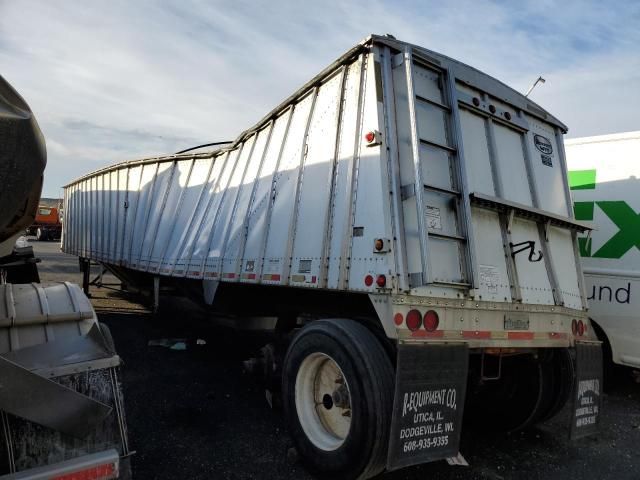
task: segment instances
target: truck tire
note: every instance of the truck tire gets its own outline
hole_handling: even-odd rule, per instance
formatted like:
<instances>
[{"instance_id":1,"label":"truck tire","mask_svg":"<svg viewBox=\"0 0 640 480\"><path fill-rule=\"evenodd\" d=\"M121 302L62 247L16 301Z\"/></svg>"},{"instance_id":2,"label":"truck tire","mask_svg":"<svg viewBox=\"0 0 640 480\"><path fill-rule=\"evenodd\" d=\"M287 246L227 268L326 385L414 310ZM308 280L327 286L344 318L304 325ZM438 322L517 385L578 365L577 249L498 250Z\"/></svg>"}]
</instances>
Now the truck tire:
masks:
<instances>
[{"instance_id":1,"label":"truck tire","mask_svg":"<svg viewBox=\"0 0 640 480\"><path fill-rule=\"evenodd\" d=\"M394 392L394 373L392 365L380 341L364 326L351 319L315 320L300 331L289 346L283 367L283 396L285 417L295 446L303 461L309 468L323 475L351 479L366 479L378 474L385 469Z\"/></svg>"},{"instance_id":2,"label":"truck tire","mask_svg":"<svg viewBox=\"0 0 640 480\"><path fill-rule=\"evenodd\" d=\"M499 379L486 381L468 397L468 402L465 409L465 419L484 429L503 432L512 432L524 429L530 425L543 400L543 394L546 390L542 366L532 355L519 355L503 358L502 371Z\"/></svg>"},{"instance_id":3,"label":"truck tire","mask_svg":"<svg viewBox=\"0 0 640 480\"><path fill-rule=\"evenodd\" d=\"M519 431L550 419L562 409L570 397L575 378L573 363L568 349L560 348L542 352L537 358L531 355L522 355L504 358L500 380L485 381L481 389L475 391L470 398L465 415L472 422L485 429L509 432Z\"/></svg>"},{"instance_id":4,"label":"truck tire","mask_svg":"<svg viewBox=\"0 0 640 480\"><path fill-rule=\"evenodd\" d=\"M565 348L560 348L549 351L547 361L543 364L544 374L551 387L548 391L547 403L544 409L540 409L534 423L543 422L553 417L560 412L570 398L575 380L575 370L569 349Z\"/></svg>"}]
</instances>

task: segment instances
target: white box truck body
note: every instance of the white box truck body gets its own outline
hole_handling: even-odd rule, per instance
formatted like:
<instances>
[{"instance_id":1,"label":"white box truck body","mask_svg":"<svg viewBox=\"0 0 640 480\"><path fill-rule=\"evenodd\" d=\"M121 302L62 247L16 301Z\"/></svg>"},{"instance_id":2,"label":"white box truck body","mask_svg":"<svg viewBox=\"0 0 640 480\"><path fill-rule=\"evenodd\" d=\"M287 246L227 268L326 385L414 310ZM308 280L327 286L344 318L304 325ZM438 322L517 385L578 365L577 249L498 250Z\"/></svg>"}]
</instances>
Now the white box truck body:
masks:
<instances>
[{"instance_id":1,"label":"white box truck body","mask_svg":"<svg viewBox=\"0 0 640 480\"><path fill-rule=\"evenodd\" d=\"M580 238L580 249L586 283L590 317L600 329L611 348L612 359L615 363L640 368L640 228L638 213L640 209L640 131L573 139L566 141L569 176L576 216L582 220L593 222L598 227L587 237Z\"/></svg>"},{"instance_id":2,"label":"white box truck body","mask_svg":"<svg viewBox=\"0 0 640 480\"><path fill-rule=\"evenodd\" d=\"M101 262L124 281L152 288L157 296L159 284L187 290L215 311L238 316L267 315L278 317L277 331L297 331L281 361L283 402L291 436L302 457L312 468L352 478L367 478L384 470L457 455L465 394L470 397L468 417L510 430L542 421L557 412L570 396L576 375L587 387L576 391L596 408L574 414L572 431L579 436L597 425L599 389L598 357L600 348L589 327L575 235L589 228L572 218L562 139L566 127L546 111L496 79L443 55L387 37L372 36L354 47L225 148L209 153L176 155L122 163L82 177L65 187L63 251Z\"/></svg>"}]
</instances>

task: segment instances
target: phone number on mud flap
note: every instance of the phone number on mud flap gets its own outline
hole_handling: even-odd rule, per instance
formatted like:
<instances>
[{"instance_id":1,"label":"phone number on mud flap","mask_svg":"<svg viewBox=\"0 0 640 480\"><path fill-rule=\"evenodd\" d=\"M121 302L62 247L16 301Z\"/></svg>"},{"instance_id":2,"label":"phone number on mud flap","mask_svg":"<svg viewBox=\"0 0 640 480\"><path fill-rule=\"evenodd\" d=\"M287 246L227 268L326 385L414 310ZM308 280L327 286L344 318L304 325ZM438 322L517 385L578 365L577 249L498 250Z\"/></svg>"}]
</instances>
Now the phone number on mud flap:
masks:
<instances>
[{"instance_id":1,"label":"phone number on mud flap","mask_svg":"<svg viewBox=\"0 0 640 480\"><path fill-rule=\"evenodd\" d=\"M429 438L425 438L417 440L408 441L403 444L403 450L405 453L414 451L439 447L443 447L448 445L449 439L447 435L441 436Z\"/></svg>"}]
</instances>

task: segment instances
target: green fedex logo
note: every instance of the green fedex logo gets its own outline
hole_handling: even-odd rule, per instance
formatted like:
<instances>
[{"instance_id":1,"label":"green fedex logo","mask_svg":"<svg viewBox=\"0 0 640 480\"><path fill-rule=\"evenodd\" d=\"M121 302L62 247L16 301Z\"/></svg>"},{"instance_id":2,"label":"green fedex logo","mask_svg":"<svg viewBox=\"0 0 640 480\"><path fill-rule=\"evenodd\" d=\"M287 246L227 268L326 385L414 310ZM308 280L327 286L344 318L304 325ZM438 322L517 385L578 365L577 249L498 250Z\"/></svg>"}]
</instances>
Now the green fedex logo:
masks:
<instances>
[{"instance_id":1,"label":"green fedex logo","mask_svg":"<svg viewBox=\"0 0 640 480\"><path fill-rule=\"evenodd\" d=\"M628 251L634 247L640 249L640 215L633 210L625 201L598 201L596 202L574 202L574 209L576 220L592 221L594 217L594 206L598 206L618 228L618 232L595 252L591 252L591 238L578 238L581 256L586 257L619 259ZM596 185L596 170L579 170L577 171L569 171L569 182L571 190L594 190Z\"/></svg>"}]
</instances>

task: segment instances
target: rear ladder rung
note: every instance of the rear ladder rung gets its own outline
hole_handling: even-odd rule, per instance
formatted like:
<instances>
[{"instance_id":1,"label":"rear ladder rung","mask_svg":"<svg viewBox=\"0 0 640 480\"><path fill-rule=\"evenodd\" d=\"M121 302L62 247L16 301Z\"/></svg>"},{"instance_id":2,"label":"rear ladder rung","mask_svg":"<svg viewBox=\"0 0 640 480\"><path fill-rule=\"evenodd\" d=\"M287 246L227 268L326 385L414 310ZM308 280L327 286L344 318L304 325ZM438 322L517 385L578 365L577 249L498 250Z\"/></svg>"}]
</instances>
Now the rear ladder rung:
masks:
<instances>
[{"instance_id":1,"label":"rear ladder rung","mask_svg":"<svg viewBox=\"0 0 640 480\"><path fill-rule=\"evenodd\" d=\"M440 281L433 281L428 283L428 285L447 287L466 289L470 288L471 284L470 283L462 282Z\"/></svg>"},{"instance_id":2,"label":"rear ladder rung","mask_svg":"<svg viewBox=\"0 0 640 480\"><path fill-rule=\"evenodd\" d=\"M419 138L419 142L423 144L431 146L442 149L449 152L453 154L457 154L457 150L453 147L430 140L425 139L423 138Z\"/></svg>"},{"instance_id":3,"label":"rear ladder rung","mask_svg":"<svg viewBox=\"0 0 640 480\"><path fill-rule=\"evenodd\" d=\"M437 102L437 101L426 98L419 95L416 95L416 99L417 99L423 102L433 105L442 109L448 112L452 111L451 110L449 106L443 103Z\"/></svg>"},{"instance_id":4,"label":"rear ladder rung","mask_svg":"<svg viewBox=\"0 0 640 480\"><path fill-rule=\"evenodd\" d=\"M433 191L454 196L460 196L460 192L456 190L451 189L428 184L424 184L424 188Z\"/></svg>"},{"instance_id":5,"label":"rear ladder rung","mask_svg":"<svg viewBox=\"0 0 640 480\"><path fill-rule=\"evenodd\" d=\"M462 236L456 235L443 233L432 231L434 230L428 230L428 235L432 237L449 240L462 242L466 242L467 238Z\"/></svg>"}]
</instances>

